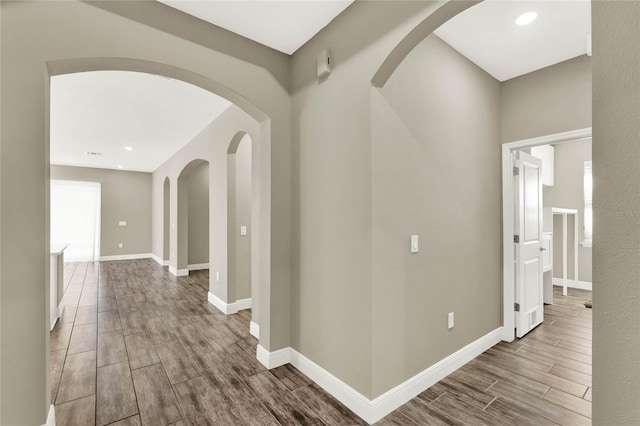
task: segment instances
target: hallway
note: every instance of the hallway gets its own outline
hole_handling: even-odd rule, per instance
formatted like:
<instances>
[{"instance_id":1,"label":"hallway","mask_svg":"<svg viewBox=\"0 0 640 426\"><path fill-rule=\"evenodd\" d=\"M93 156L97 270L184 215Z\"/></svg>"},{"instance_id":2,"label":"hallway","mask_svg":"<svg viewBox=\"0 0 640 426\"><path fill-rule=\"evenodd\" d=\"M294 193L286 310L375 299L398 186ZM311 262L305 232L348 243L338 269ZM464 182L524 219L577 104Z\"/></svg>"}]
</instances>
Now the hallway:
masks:
<instances>
[{"instance_id":1,"label":"hallway","mask_svg":"<svg viewBox=\"0 0 640 426\"><path fill-rule=\"evenodd\" d=\"M65 312L51 334L51 391L58 425L147 425L160 426L173 424L276 425L280 424L357 425L365 424L341 404L288 364L268 372L255 358L257 340L249 334L250 310L226 317L207 303L208 271L192 272L190 276L175 278L150 259L83 264L67 264L64 278L70 280ZM565 299L556 292L556 305L545 307L545 322L525 338L511 344L501 343L412 400L378 423L382 425L461 424L591 424L591 312L581 305L591 292L571 290Z\"/></svg>"}]
</instances>

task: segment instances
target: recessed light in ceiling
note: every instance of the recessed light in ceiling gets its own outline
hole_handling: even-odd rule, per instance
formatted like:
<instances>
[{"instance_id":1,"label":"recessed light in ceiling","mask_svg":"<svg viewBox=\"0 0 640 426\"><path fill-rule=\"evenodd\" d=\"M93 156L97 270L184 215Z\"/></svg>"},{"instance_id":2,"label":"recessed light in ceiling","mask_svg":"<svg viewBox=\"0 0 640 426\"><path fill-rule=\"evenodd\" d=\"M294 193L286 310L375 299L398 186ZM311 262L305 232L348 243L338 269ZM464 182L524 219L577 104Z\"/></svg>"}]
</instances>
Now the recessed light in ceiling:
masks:
<instances>
[{"instance_id":1,"label":"recessed light in ceiling","mask_svg":"<svg viewBox=\"0 0 640 426\"><path fill-rule=\"evenodd\" d=\"M118 165L117 168L119 169L123 169L124 166L122 165Z\"/></svg>"},{"instance_id":2,"label":"recessed light in ceiling","mask_svg":"<svg viewBox=\"0 0 640 426\"><path fill-rule=\"evenodd\" d=\"M134 148L130 146L126 146L123 148L127 151L132 151Z\"/></svg>"},{"instance_id":3,"label":"recessed light in ceiling","mask_svg":"<svg viewBox=\"0 0 640 426\"><path fill-rule=\"evenodd\" d=\"M536 12L531 11L521 14L515 21L515 23L520 26L524 26L528 25L534 21L535 21L538 15Z\"/></svg>"},{"instance_id":4,"label":"recessed light in ceiling","mask_svg":"<svg viewBox=\"0 0 640 426\"><path fill-rule=\"evenodd\" d=\"M101 156L102 154L103 153L88 151L84 153L87 155L94 156Z\"/></svg>"}]
</instances>

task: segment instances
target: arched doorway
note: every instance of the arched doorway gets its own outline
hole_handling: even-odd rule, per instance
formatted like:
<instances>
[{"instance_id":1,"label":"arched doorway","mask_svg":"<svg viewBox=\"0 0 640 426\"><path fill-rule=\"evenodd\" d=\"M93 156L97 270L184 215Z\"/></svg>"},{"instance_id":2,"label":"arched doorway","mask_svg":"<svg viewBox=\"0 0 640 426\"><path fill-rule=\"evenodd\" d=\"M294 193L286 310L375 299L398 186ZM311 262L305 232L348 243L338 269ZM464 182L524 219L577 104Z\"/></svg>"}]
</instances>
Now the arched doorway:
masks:
<instances>
[{"instance_id":1,"label":"arched doorway","mask_svg":"<svg viewBox=\"0 0 640 426\"><path fill-rule=\"evenodd\" d=\"M178 177L177 184L177 215L176 220L177 242L175 276L181 276L188 275L190 269L208 269L209 249L209 162L201 159L196 159L187 164Z\"/></svg>"},{"instance_id":2,"label":"arched doorway","mask_svg":"<svg viewBox=\"0 0 640 426\"><path fill-rule=\"evenodd\" d=\"M163 266L168 266L170 259L170 180L167 176L164 181L163 188L163 256L162 258L163 262Z\"/></svg>"},{"instance_id":3,"label":"arched doorway","mask_svg":"<svg viewBox=\"0 0 640 426\"><path fill-rule=\"evenodd\" d=\"M252 151L253 143L250 135L245 132L240 132L232 139L227 152L227 230L228 296L230 301L235 301L238 310L252 308L251 332L255 337L259 337L258 316L258 298L259 290L257 284L257 279L253 279L254 272L258 267L254 262L254 246L259 240L259 235L254 236L254 220L253 209L254 199L252 189Z\"/></svg>"}]
</instances>

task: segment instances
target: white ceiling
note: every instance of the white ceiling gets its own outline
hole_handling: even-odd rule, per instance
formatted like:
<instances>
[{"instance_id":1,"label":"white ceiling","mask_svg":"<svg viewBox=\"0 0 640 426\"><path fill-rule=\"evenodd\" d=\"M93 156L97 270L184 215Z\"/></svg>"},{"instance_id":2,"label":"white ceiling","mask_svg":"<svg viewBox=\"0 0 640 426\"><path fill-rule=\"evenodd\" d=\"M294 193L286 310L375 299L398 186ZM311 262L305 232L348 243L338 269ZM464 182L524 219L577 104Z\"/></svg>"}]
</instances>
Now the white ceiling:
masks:
<instances>
[{"instance_id":1,"label":"white ceiling","mask_svg":"<svg viewBox=\"0 0 640 426\"><path fill-rule=\"evenodd\" d=\"M54 164L116 169L120 165L126 170L152 172L188 142L232 104L228 101L205 90L181 81L143 73L115 71L99 71L56 76L51 79L51 144L50 161ZM86 155L88 151L103 154L99 156ZM135 150L125 151L124 146L131 146Z\"/></svg>"},{"instance_id":2,"label":"white ceiling","mask_svg":"<svg viewBox=\"0 0 640 426\"><path fill-rule=\"evenodd\" d=\"M495 0L487 0L458 15L435 31L436 35L499 81L504 81L587 53L587 40L591 25L590 2L585 0L549 0L545 1ZM538 13L537 20L526 26L518 26L514 22L523 12L534 11Z\"/></svg>"},{"instance_id":3,"label":"white ceiling","mask_svg":"<svg viewBox=\"0 0 640 426\"><path fill-rule=\"evenodd\" d=\"M240 35L287 54L292 54L328 24L351 4L354 0L303 0L283 1L261 0L248 1L244 0L157 0L163 3Z\"/></svg>"}]
</instances>

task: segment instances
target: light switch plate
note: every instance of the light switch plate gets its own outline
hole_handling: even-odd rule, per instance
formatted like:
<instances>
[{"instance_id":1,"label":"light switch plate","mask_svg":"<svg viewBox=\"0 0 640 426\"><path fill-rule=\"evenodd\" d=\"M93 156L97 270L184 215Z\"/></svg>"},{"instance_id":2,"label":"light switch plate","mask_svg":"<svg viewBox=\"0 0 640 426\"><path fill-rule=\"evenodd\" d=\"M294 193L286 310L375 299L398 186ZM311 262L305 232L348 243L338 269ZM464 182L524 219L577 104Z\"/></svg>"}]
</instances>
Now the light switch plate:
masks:
<instances>
[{"instance_id":1,"label":"light switch plate","mask_svg":"<svg viewBox=\"0 0 640 426\"><path fill-rule=\"evenodd\" d=\"M246 236L247 234L247 227L245 226L241 226L240 229L240 235L242 236Z\"/></svg>"},{"instance_id":2,"label":"light switch plate","mask_svg":"<svg viewBox=\"0 0 640 426\"><path fill-rule=\"evenodd\" d=\"M120 243L118 244L119 248L123 248L123 243Z\"/></svg>"},{"instance_id":3,"label":"light switch plate","mask_svg":"<svg viewBox=\"0 0 640 426\"><path fill-rule=\"evenodd\" d=\"M452 329L454 326L454 312L450 312L448 315L448 329Z\"/></svg>"},{"instance_id":4,"label":"light switch plate","mask_svg":"<svg viewBox=\"0 0 640 426\"><path fill-rule=\"evenodd\" d=\"M411 253L418 253L419 249L419 242L418 235L411 235Z\"/></svg>"}]
</instances>

